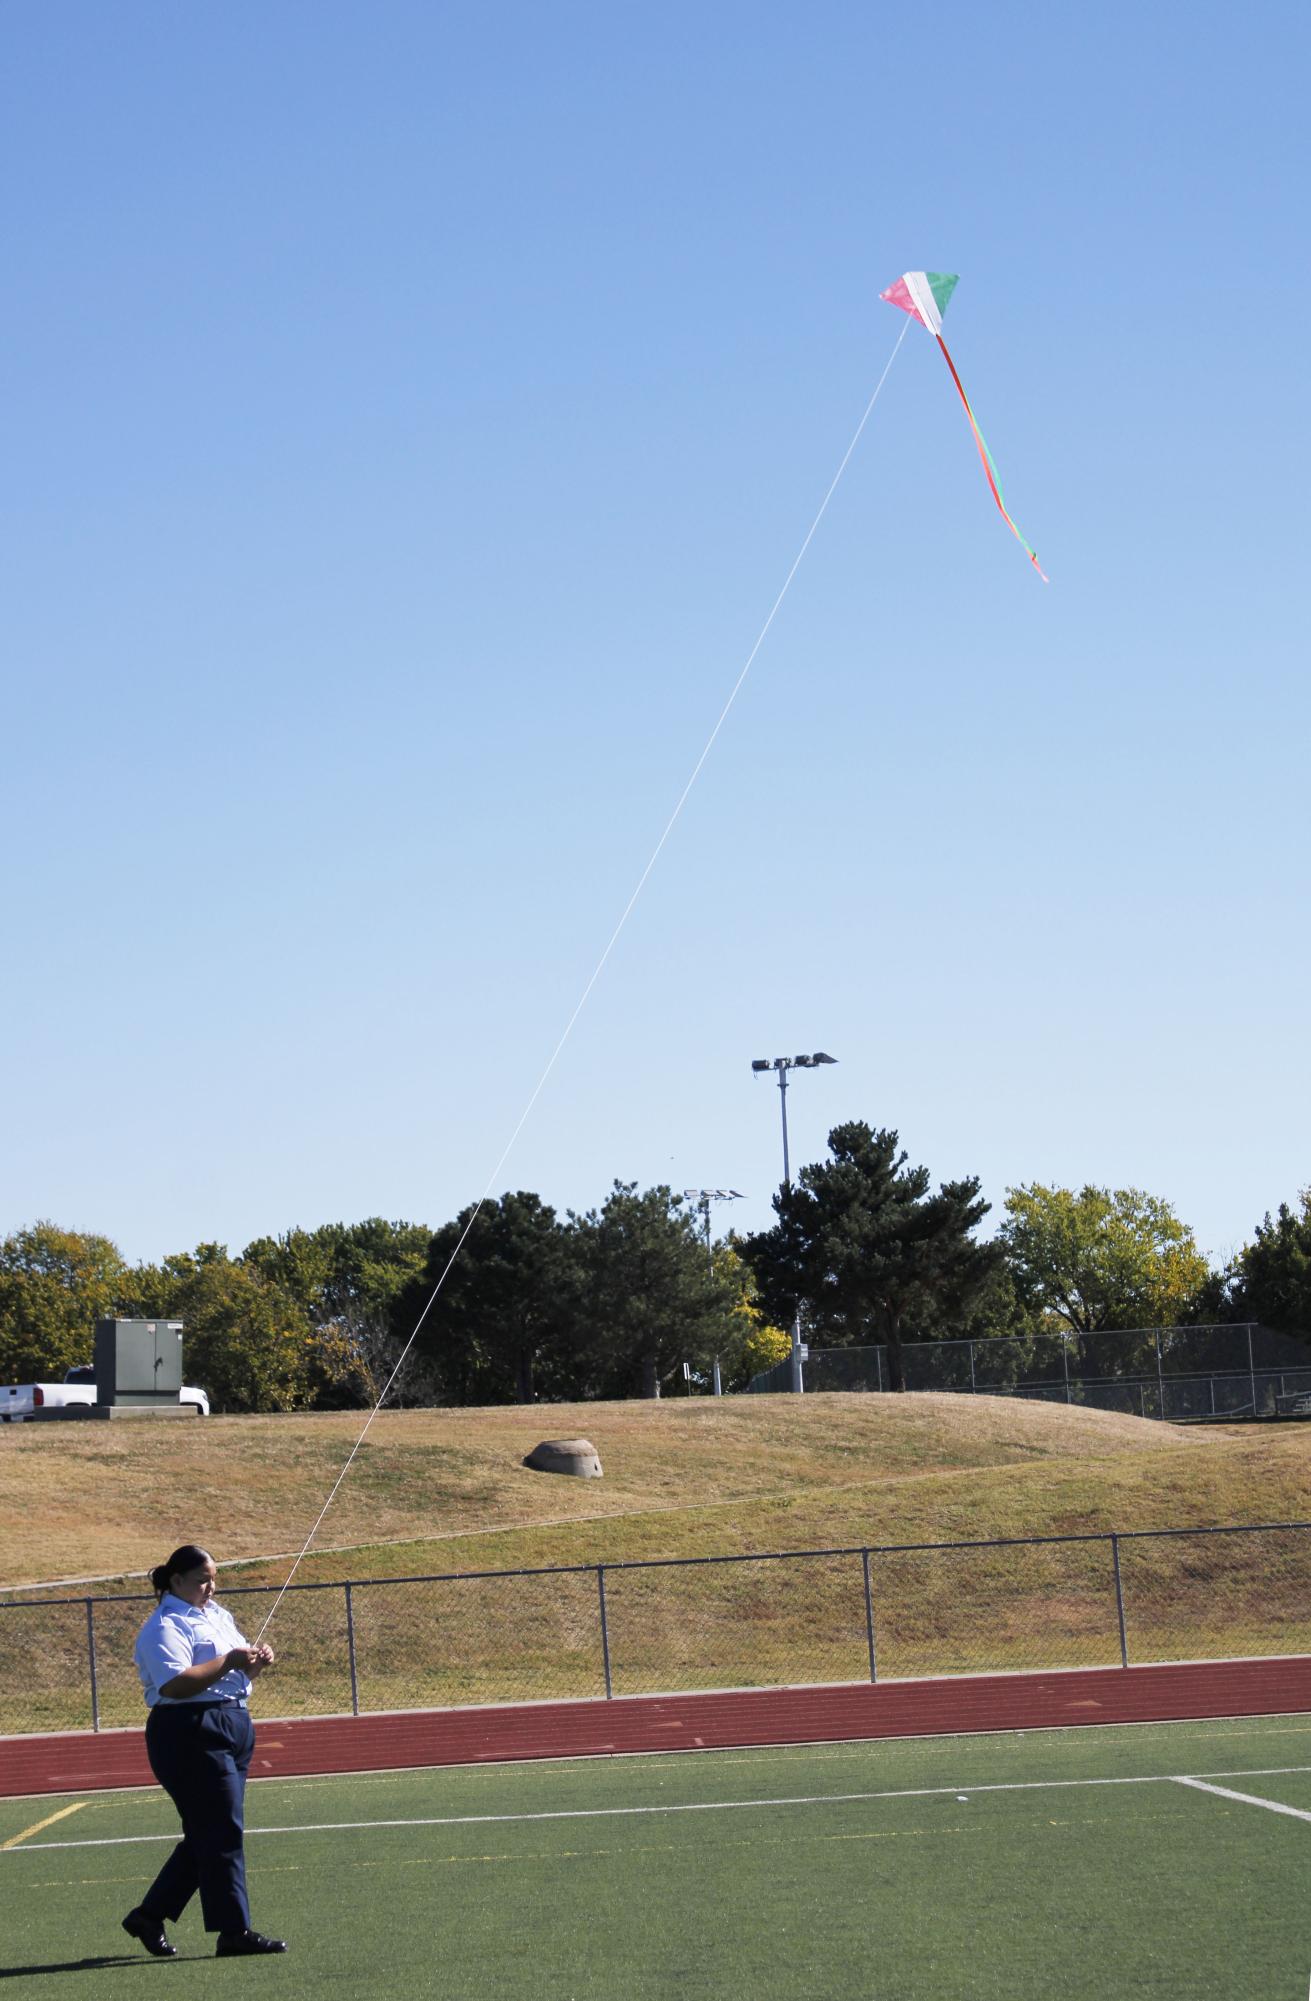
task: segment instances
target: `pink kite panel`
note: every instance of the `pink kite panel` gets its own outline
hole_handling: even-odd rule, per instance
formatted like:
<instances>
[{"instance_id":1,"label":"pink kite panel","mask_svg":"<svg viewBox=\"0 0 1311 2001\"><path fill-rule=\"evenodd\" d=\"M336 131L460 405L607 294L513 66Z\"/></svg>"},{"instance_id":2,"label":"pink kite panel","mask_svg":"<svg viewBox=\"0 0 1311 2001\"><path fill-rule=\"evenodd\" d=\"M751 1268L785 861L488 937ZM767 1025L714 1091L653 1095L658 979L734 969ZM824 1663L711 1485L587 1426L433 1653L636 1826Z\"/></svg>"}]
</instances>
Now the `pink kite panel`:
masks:
<instances>
[{"instance_id":1,"label":"pink kite panel","mask_svg":"<svg viewBox=\"0 0 1311 2001\"><path fill-rule=\"evenodd\" d=\"M893 285L879 295L882 300L898 307L923 323L922 317L903 278L899 278Z\"/></svg>"}]
</instances>

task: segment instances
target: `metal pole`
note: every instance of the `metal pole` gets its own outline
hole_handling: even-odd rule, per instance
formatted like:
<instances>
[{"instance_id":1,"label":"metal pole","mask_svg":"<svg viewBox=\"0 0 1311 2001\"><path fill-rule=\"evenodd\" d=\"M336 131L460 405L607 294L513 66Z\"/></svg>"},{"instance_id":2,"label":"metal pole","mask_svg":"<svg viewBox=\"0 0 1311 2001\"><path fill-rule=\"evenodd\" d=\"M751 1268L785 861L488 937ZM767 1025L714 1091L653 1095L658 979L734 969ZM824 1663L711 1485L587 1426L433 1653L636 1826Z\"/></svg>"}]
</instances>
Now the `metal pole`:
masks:
<instances>
[{"instance_id":1,"label":"metal pole","mask_svg":"<svg viewBox=\"0 0 1311 2001\"><path fill-rule=\"evenodd\" d=\"M866 1625L870 1680L872 1684L877 1683L877 1673L871 1580L870 1552L867 1547L861 1550L866 1618Z\"/></svg>"},{"instance_id":2,"label":"metal pole","mask_svg":"<svg viewBox=\"0 0 1311 2001\"><path fill-rule=\"evenodd\" d=\"M97 1662L94 1627L93 1600L89 1597L85 1600L88 1656L92 1713L92 1731L99 1732L101 1726L98 1693Z\"/></svg>"},{"instance_id":3,"label":"metal pole","mask_svg":"<svg viewBox=\"0 0 1311 2001\"><path fill-rule=\"evenodd\" d=\"M723 1393L719 1358L716 1355L713 1359L712 1370L712 1388L714 1397L721 1397Z\"/></svg>"},{"instance_id":4,"label":"metal pole","mask_svg":"<svg viewBox=\"0 0 1311 2001\"><path fill-rule=\"evenodd\" d=\"M1118 1535L1112 1534L1110 1538L1112 1551L1120 1649L1122 1667L1127 1669L1129 1665L1127 1646Z\"/></svg>"},{"instance_id":5,"label":"metal pole","mask_svg":"<svg viewBox=\"0 0 1311 2001\"><path fill-rule=\"evenodd\" d=\"M969 1343L969 1355L971 1382L971 1392L976 1394L974 1343L972 1339Z\"/></svg>"},{"instance_id":6,"label":"metal pole","mask_svg":"<svg viewBox=\"0 0 1311 2001\"><path fill-rule=\"evenodd\" d=\"M1068 1346L1070 1337L1067 1333L1062 1335L1063 1349L1063 1365L1066 1397L1067 1405L1071 1400L1069 1379Z\"/></svg>"},{"instance_id":7,"label":"metal pole","mask_svg":"<svg viewBox=\"0 0 1311 2001\"><path fill-rule=\"evenodd\" d=\"M1252 1323L1247 1323L1246 1328L1249 1365L1249 1377L1251 1392L1253 1416L1257 1416L1252 1335Z\"/></svg>"},{"instance_id":8,"label":"metal pole","mask_svg":"<svg viewBox=\"0 0 1311 2001\"><path fill-rule=\"evenodd\" d=\"M791 1333L790 1368L790 1391L795 1394L804 1394L804 1380L801 1356L801 1327L800 1302L795 1307ZM786 1107L787 1069L781 1061L776 1068L780 1091L784 1164L784 1192L790 1191L790 1165Z\"/></svg>"},{"instance_id":9,"label":"metal pole","mask_svg":"<svg viewBox=\"0 0 1311 2001\"><path fill-rule=\"evenodd\" d=\"M1158 1415L1161 1420L1165 1419L1163 1380L1159 1330L1155 1330L1153 1335L1155 1349L1158 1380L1158 1392L1159 1406Z\"/></svg>"},{"instance_id":10,"label":"metal pole","mask_svg":"<svg viewBox=\"0 0 1311 2001\"><path fill-rule=\"evenodd\" d=\"M597 1574L606 1700L613 1699L612 1675L608 1631L608 1624L605 1582L605 1566L597 1565Z\"/></svg>"},{"instance_id":11,"label":"metal pole","mask_svg":"<svg viewBox=\"0 0 1311 2001\"><path fill-rule=\"evenodd\" d=\"M359 1709L355 1632L353 1616L352 1587L350 1582L346 1582L344 1586L352 1715L359 1716Z\"/></svg>"}]
</instances>

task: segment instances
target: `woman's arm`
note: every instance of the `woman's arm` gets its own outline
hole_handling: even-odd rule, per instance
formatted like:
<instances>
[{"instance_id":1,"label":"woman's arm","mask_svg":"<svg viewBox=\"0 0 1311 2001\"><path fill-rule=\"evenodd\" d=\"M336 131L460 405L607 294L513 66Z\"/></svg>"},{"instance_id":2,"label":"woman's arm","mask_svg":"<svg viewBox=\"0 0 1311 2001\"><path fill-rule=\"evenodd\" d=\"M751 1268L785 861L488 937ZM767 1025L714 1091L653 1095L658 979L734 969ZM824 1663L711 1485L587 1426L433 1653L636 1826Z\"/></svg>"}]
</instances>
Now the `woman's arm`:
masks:
<instances>
[{"instance_id":1,"label":"woman's arm","mask_svg":"<svg viewBox=\"0 0 1311 2001\"><path fill-rule=\"evenodd\" d=\"M258 1656L269 1650L240 1646L231 1649L225 1654L182 1670L167 1682L160 1685L159 1694L173 1700L182 1700L194 1697L235 1669L250 1674L257 1666L265 1664Z\"/></svg>"}]
</instances>

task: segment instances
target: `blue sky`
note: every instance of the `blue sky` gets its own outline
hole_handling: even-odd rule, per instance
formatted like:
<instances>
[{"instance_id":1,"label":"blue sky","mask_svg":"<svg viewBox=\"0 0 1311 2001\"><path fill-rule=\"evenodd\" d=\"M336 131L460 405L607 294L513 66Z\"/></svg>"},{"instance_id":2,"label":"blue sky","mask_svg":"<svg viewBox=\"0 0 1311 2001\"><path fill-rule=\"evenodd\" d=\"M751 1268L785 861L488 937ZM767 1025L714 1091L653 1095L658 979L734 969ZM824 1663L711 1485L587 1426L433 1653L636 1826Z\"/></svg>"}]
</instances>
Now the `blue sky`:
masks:
<instances>
[{"instance_id":1,"label":"blue sky","mask_svg":"<svg viewBox=\"0 0 1311 2001\"><path fill-rule=\"evenodd\" d=\"M237 5L218 11L68 3L5 13L1 180L7 285L3 556L5 950L0 1231L42 1216L112 1235L130 1257L374 1212L439 1223L480 1192L753 642L902 324L877 293L908 266L961 272L946 331L1018 520L1053 579L1044 589L992 508L954 391L929 338L912 326L864 439L660 865L499 1183L583 1209L619 1178L743 1188L736 1223L763 1225L780 1169L776 1095L749 1059L823 1047L841 1059L791 1093L794 1161L815 1157L839 1118L893 1125L937 1177L977 1172L995 1205L1020 1180L1143 1186L1169 1199L1218 1258L1310 1178L1307 1063L1305 543L1305 9L777 6Z\"/></svg>"}]
</instances>

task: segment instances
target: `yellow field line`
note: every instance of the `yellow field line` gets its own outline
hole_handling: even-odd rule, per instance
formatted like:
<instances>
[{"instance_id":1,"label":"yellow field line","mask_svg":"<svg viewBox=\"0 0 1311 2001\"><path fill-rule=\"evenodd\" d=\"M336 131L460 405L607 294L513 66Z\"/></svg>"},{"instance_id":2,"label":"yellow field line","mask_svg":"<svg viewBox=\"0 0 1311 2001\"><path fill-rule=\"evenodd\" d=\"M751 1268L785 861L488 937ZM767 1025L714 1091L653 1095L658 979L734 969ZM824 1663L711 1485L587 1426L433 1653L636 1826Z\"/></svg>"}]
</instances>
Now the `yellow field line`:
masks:
<instances>
[{"instance_id":1,"label":"yellow field line","mask_svg":"<svg viewBox=\"0 0 1311 2001\"><path fill-rule=\"evenodd\" d=\"M14 1849L29 1838L59 1821L82 1809L89 1802L81 1801L56 1812L32 1825L0 1844L0 1850Z\"/></svg>"}]
</instances>

